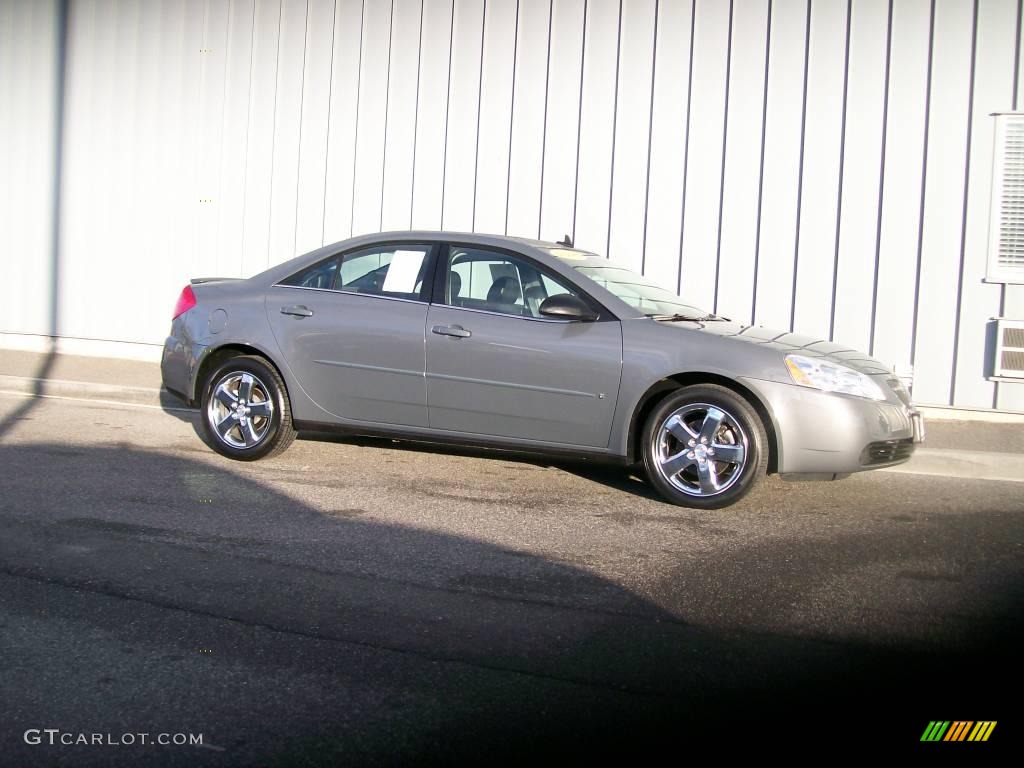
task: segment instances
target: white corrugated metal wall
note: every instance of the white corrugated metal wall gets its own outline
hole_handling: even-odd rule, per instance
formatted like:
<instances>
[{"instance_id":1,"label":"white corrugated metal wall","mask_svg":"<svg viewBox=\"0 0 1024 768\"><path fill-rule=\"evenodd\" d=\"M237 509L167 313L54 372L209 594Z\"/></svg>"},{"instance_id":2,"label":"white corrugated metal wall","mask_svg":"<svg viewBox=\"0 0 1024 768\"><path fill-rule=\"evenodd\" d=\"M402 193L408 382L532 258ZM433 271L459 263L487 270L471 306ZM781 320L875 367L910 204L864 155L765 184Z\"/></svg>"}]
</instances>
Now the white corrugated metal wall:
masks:
<instances>
[{"instance_id":1,"label":"white corrugated metal wall","mask_svg":"<svg viewBox=\"0 0 1024 768\"><path fill-rule=\"evenodd\" d=\"M61 153L54 133L60 106L61 3L1 0L0 7L0 98L5 190L0 215L5 242L0 290L0 331L158 343L167 329L169 308L187 277L246 274L353 233L412 227L486 231L556 239L569 231L579 246L599 251L680 288L692 301L741 320L833 338L915 371L915 399L921 403L1024 411L1024 385L988 381L990 318L1024 315L1024 287L985 283L994 113L1019 107L1021 4L1019 0L314 0L72 1L68 11ZM59 301L49 310L55 263ZM59 157L59 207L52 201Z\"/></svg>"}]
</instances>

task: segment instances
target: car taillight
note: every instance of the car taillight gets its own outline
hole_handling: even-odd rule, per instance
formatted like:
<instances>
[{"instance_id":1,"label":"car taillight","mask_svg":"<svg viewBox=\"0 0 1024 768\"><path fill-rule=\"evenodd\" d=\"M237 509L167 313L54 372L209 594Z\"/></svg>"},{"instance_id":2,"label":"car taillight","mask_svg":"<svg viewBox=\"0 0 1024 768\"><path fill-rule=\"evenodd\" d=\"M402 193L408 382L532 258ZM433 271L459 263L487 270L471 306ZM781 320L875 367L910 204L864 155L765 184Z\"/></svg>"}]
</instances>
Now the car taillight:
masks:
<instances>
[{"instance_id":1,"label":"car taillight","mask_svg":"<svg viewBox=\"0 0 1024 768\"><path fill-rule=\"evenodd\" d=\"M172 319L175 319L196 305L196 299L190 284L186 285L181 292L176 302Z\"/></svg>"}]
</instances>

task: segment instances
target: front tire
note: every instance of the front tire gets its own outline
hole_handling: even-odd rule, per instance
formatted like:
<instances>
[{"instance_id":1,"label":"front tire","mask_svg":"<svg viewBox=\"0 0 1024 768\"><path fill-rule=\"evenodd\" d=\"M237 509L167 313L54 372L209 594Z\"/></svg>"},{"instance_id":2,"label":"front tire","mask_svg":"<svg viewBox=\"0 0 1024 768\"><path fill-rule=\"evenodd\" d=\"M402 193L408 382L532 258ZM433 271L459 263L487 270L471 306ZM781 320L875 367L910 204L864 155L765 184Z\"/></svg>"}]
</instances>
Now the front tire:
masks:
<instances>
[{"instance_id":1,"label":"front tire","mask_svg":"<svg viewBox=\"0 0 1024 768\"><path fill-rule=\"evenodd\" d=\"M677 505L705 509L718 509L737 502L751 491L765 474L768 461L768 439L763 423L749 402L728 388L710 383L684 387L665 398L651 414L644 428L642 450L644 464L649 480L664 498Z\"/></svg>"},{"instance_id":2,"label":"front tire","mask_svg":"<svg viewBox=\"0 0 1024 768\"><path fill-rule=\"evenodd\" d=\"M214 370L205 382L201 399L201 423L206 442L217 452L232 459L250 461L278 454L285 450L295 438L288 395L283 381L277 371L264 359L256 356L236 356L225 361Z\"/></svg>"}]
</instances>

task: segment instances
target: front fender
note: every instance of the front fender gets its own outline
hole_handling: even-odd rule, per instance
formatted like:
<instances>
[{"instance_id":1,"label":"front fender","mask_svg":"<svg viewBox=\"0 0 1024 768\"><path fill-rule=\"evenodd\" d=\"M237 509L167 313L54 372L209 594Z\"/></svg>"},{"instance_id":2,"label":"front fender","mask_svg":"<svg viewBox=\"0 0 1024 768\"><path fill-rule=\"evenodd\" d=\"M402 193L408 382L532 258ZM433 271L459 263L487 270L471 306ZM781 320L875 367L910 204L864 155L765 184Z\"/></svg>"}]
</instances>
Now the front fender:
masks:
<instances>
[{"instance_id":1,"label":"front fender","mask_svg":"<svg viewBox=\"0 0 1024 768\"><path fill-rule=\"evenodd\" d=\"M785 372L779 352L733 338L702 333L698 330L659 325L645 320L623 321L623 370L609 450L620 456L634 459L633 442L642 425L637 423L637 416L654 395L665 389L701 382L722 384L731 388L748 398L760 413L771 438L780 433L770 402L755 388L745 383L748 379L780 381Z\"/></svg>"}]
</instances>

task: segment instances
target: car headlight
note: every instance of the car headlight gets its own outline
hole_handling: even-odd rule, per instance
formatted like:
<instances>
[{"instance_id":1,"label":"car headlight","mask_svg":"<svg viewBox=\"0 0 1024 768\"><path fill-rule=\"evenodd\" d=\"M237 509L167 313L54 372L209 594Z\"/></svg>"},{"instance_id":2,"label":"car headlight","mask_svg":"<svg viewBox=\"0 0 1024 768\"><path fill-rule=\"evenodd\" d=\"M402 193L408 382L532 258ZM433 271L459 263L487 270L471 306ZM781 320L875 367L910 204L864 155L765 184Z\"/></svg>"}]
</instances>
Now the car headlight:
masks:
<instances>
[{"instance_id":1,"label":"car headlight","mask_svg":"<svg viewBox=\"0 0 1024 768\"><path fill-rule=\"evenodd\" d=\"M818 389L824 391L851 395L874 400L886 400L885 394L879 385L869 377L848 367L821 359L811 358L795 354L785 356L785 362L790 375L795 384Z\"/></svg>"}]
</instances>

